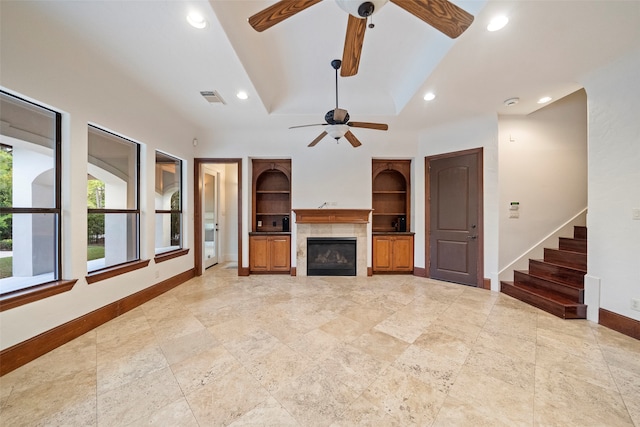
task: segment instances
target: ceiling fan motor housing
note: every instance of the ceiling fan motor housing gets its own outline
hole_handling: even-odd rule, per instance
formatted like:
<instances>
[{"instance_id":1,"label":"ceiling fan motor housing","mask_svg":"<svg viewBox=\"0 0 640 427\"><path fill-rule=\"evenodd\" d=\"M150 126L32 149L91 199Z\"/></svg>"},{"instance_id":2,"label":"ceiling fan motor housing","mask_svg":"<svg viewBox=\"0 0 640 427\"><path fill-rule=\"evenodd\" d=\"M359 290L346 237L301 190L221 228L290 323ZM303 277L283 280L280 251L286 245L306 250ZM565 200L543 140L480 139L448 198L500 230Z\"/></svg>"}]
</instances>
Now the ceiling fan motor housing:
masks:
<instances>
[{"instance_id":1,"label":"ceiling fan motor housing","mask_svg":"<svg viewBox=\"0 0 640 427\"><path fill-rule=\"evenodd\" d=\"M339 124L345 124L349 122L349 118L350 118L348 113L345 113L345 115L344 119L340 120L336 120L334 116L334 111L336 110L329 110L325 115L325 120L328 124L332 125Z\"/></svg>"},{"instance_id":2,"label":"ceiling fan motor housing","mask_svg":"<svg viewBox=\"0 0 640 427\"><path fill-rule=\"evenodd\" d=\"M388 0L372 0L368 1L356 0L336 0L337 5L342 9L348 13L356 17L361 18L366 18L370 16L379 11L382 6L388 2Z\"/></svg>"}]
</instances>

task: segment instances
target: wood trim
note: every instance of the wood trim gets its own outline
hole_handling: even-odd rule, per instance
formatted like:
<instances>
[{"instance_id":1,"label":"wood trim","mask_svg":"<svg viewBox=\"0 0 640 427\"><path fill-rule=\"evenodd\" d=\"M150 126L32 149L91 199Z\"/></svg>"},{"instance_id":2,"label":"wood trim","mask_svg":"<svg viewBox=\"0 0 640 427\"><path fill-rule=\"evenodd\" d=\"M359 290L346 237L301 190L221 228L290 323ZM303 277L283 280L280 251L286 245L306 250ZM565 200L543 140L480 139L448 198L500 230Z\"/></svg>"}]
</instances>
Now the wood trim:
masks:
<instances>
[{"instance_id":1,"label":"wood trim","mask_svg":"<svg viewBox=\"0 0 640 427\"><path fill-rule=\"evenodd\" d=\"M85 277L88 284L91 284L114 277L133 271L143 268L147 267L151 260L139 260L132 262L128 263L97 271L97 272L89 274Z\"/></svg>"},{"instance_id":2,"label":"wood trim","mask_svg":"<svg viewBox=\"0 0 640 427\"><path fill-rule=\"evenodd\" d=\"M191 269L128 296L40 334L27 340L1 351L0 356L1 363L0 368L0 376L12 371L99 326L131 310L173 288L187 281L195 276L195 270Z\"/></svg>"},{"instance_id":3,"label":"wood trim","mask_svg":"<svg viewBox=\"0 0 640 427\"><path fill-rule=\"evenodd\" d=\"M189 250L188 248L183 248L177 250L159 254L154 257L154 262L157 264L175 258L188 254Z\"/></svg>"},{"instance_id":4,"label":"wood trim","mask_svg":"<svg viewBox=\"0 0 640 427\"><path fill-rule=\"evenodd\" d=\"M599 311L599 324L631 337L640 340L640 321L600 308Z\"/></svg>"},{"instance_id":5,"label":"wood trim","mask_svg":"<svg viewBox=\"0 0 640 427\"><path fill-rule=\"evenodd\" d=\"M349 223L368 223L371 209L295 209L293 210L296 215L296 223L303 224L333 224L340 223L344 224Z\"/></svg>"},{"instance_id":6,"label":"wood trim","mask_svg":"<svg viewBox=\"0 0 640 427\"><path fill-rule=\"evenodd\" d=\"M484 278L483 281L483 288L489 290L491 290L491 279L487 278Z\"/></svg>"},{"instance_id":7,"label":"wood trim","mask_svg":"<svg viewBox=\"0 0 640 427\"><path fill-rule=\"evenodd\" d=\"M203 275L202 249L203 239L202 230L203 224L202 211L202 202L201 197L203 185L201 177L201 172L203 164L237 164L237 207L238 215L237 219L238 233L238 276L249 276L249 269L242 266L242 255L243 251L242 240L242 188L243 184L242 179L242 158L195 158L194 162L194 255L195 273L197 277Z\"/></svg>"},{"instance_id":8,"label":"wood trim","mask_svg":"<svg viewBox=\"0 0 640 427\"><path fill-rule=\"evenodd\" d=\"M297 276L297 267L291 267L290 274L292 276Z\"/></svg>"},{"instance_id":9,"label":"wood trim","mask_svg":"<svg viewBox=\"0 0 640 427\"><path fill-rule=\"evenodd\" d=\"M479 248L476 268L477 278L476 287L483 287L484 269L484 208L484 195L483 190L484 164L483 147L429 156L425 157L425 206L424 210L425 220L425 253L426 277L430 277L429 273L430 269L430 255L431 251L430 244L430 208L429 204L430 196L430 161L444 158L462 156L472 154L477 154L478 158L478 174L477 178L478 204L478 242Z\"/></svg>"},{"instance_id":10,"label":"wood trim","mask_svg":"<svg viewBox=\"0 0 640 427\"><path fill-rule=\"evenodd\" d=\"M367 267L367 276L371 277L372 275L373 277L373 268L371 267Z\"/></svg>"},{"instance_id":11,"label":"wood trim","mask_svg":"<svg viewBox=\"0 0 640 427\"><path fill-rule=\"evenodd\" d=\"M426 278L427 276L427 271L425 268L419 267L414 266L413 274L414 276Z\"/></svg>"},{"instance_id":12,"label":"wood trim","mask_svg":"<svg viewBox=\"0 0 640 427\"><path fill-rule=\"evenodd\" d=\"M36 301L71 290L77 281L77 279L70 280L60 280L46 283L4 294L0 296L0 312Z\"/></svg>"}]
</instances>

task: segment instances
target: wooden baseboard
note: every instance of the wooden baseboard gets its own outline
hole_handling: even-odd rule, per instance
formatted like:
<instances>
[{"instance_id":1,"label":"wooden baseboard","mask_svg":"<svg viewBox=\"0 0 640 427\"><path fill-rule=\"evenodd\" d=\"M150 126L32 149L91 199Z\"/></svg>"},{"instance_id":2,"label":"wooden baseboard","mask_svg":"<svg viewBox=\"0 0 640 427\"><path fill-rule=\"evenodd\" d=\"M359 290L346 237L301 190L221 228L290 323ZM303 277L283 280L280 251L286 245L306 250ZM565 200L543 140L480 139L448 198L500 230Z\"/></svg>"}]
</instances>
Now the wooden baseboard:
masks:
<instances>
[{"instance_id":1,"label":"wooden baseboard","mask_svg":"<svg viewBox=\"0 0 640 427\"><path fill-rule=\"evenodd\" d=\"M413 274L414 276L426 278L427 277L427 273L426 268L418 267L416 267L414 266Z\"/></svg>"},{"instance_id":2,"label":"wooden baseboard","mask_svg":"<svg viewBox=\"0 0 640 427\"><path fill-rule=\"evenodd\" d=\"M640 340L640 321L600 308L599 311L599 324L636 339Z\"/></svg>"},{"instance_id":3,"label":"wooden baseboard","mask_svg":"<svg viewBox=\"0 0 640 427\"><path fill-rule=\"evenodd\" d=\"M373 275L373 268L371 267L367 267L367 276L370 277Z\"/></svg>"},{"instance_id":4,"label":"wooden baseboard","mask_svg":"<svg viewBox=\"0 0 640 427\"><path fill-rule=\"evenodd\" d=\"M491 279L485 278L483 280L483 289L490 290L491 290Z\"/></svg>"},{"instance_id":5,"label":"wooden baseboard","mask_svg":"<svg viewBox=\"0 0 640 427\"><path fill-rule=\"evenodd\" d=\"M291 276L297 276L297 268L295 267L291 267L291 271L290 272Z\"/></svg>"},{"instance_id":6,"label":"wooden baseboard","mask_svg":"<svg viewBox=\"0 0 640 427\"><path fill-rule=\"evenodd\" d=\"M250 271L248 267L239 267L238 270L238 276L241 277L249 276L250 275Z\"/></svg>"},{"instance_id":7,"label":"wooden baseboard","mask_svg":"<svg viewBox=\"0 0 640 427\"><path fill-rule=\"evenodd\" d=\"M0 351L0 376L12 371L99 326L127 312L185 282L195 276L195 269L191 269L128 296L40 334L6 349Z\"/></svg>"}]
</instances>

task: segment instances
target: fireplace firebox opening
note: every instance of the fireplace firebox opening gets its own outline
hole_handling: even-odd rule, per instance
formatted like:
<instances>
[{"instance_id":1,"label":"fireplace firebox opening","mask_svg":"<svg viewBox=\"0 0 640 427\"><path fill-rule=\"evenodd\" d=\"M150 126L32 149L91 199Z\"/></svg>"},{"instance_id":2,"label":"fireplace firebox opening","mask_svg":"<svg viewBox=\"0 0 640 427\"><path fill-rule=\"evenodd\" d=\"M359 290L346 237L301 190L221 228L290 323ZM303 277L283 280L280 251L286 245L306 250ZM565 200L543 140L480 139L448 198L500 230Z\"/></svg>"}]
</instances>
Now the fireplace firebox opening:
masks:
<instances>
[{"instance_id":1,"label":"fireplace firebox opening","mask_svg":"<svg viewBox=\"0 0 640 427\"><path fill-rule=\"evenodd\" d=\"M356 237L307 237L307 276L356 276L356 263L357 259L356 242Z\"/></svg>"}]
</instances>

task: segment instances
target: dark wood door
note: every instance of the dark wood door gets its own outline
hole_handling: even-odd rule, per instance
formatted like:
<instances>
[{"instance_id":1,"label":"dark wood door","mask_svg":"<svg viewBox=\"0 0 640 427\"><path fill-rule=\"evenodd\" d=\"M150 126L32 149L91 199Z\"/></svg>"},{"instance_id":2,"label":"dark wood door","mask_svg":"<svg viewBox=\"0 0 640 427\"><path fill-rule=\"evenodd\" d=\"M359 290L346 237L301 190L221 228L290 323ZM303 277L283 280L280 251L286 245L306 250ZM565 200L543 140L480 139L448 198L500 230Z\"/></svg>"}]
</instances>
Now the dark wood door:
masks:
<instances>
[{"instance_id":1,"label":"dark wood door","mask_svg":"<svg viewBox=\"0 0 640 427\"><path fill-rule=\"evenodd\" d=\"M462 284L477 286L483 286L482 256L482 151L480 149L427 158L426 164L428 173L427 198L428 222L428 259L429 277Z\"/></svg>"}]
</instances>

